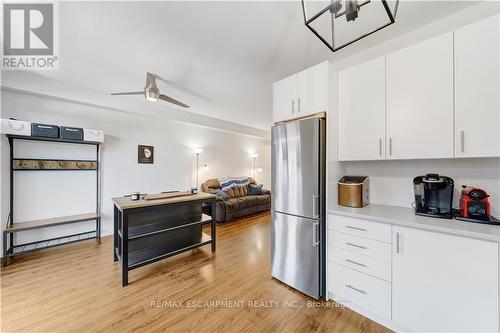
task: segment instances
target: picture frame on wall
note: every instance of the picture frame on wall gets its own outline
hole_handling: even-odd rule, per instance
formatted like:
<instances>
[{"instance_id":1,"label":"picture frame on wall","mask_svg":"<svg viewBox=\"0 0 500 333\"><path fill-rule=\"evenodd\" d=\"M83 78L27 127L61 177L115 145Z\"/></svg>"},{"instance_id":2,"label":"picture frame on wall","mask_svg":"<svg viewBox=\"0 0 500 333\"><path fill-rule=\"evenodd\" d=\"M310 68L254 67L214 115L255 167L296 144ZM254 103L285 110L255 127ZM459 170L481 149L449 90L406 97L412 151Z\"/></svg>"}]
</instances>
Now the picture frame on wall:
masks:
<instances>
[{"instance_id":1,"label":"picture frame on wall","mask_svg":"<svg viewBox=\"0 0 500 333\"><path fill-rule=\"evenodd\" d=\"M138 145L138 163L141 164L153 164L154 162L154 146Z\"/></svg>"}]
</instances>

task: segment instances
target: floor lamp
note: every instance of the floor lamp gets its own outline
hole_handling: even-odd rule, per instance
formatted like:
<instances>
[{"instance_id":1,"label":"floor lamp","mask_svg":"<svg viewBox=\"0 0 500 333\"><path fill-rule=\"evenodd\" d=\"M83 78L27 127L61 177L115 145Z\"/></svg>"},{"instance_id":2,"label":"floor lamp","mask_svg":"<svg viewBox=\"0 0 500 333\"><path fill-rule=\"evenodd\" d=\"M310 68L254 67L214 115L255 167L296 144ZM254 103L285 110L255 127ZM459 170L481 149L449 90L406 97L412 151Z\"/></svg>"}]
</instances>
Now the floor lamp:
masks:
<instances>
[{"instance_id":1,"label":"floor lamp","mask_svg":"<svg viewBox=\"0 0 500 333\"><path fill-rule=\"evenodd\" d=\"M250 156L253 160L253 169L252 174L253 174L252 176L255 180L256 176L256 159L259 155L255 153L251 153L249 154Z\"/></svg>"},{"instance_id":2,"label":"floor lamp","mask_svg":"<svg viewBox=\"0 0 500 333\"><path fill-rule=\"evenodd\" d=\"M197 191L199 187L199 156L203 151L203 149L201 148L194 148L193 151L196 155L196 187Z\"/></svg>"}]
</instances>

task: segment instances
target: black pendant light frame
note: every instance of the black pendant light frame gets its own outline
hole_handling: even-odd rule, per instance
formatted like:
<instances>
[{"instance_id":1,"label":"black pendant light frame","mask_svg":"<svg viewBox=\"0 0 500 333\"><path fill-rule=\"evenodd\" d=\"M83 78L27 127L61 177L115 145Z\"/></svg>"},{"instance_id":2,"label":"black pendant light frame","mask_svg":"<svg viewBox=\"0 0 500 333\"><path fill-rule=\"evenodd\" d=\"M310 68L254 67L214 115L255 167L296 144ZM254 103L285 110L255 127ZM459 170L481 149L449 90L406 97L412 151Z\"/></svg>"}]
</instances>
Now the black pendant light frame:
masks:
<instances>
[{"instance_id":1,"label":"black pendant light frame","mask_svg":"<svg viewBox=\"0 0 500 333\"><path fill-rule=\"evenodd\" d=\"M332 43L333 47L313 28L310 24L319 17L331 8L334 4L333 2L320 11L314 15L309 19L307 19L306 14L306 6L305 4L306 0L301 0L302 6L305 25L333 52L335 52L360 40L385 28L395 23L395 17L397 13L399 2L399 0L396 0L394 15L391 11L387 3L387 0L381 0L385 10L390 20L388 23L372 31L362 35L347 43L343 44L338 47L334 47L334 36L332 33Z\"/></svg>"}]
</instances>

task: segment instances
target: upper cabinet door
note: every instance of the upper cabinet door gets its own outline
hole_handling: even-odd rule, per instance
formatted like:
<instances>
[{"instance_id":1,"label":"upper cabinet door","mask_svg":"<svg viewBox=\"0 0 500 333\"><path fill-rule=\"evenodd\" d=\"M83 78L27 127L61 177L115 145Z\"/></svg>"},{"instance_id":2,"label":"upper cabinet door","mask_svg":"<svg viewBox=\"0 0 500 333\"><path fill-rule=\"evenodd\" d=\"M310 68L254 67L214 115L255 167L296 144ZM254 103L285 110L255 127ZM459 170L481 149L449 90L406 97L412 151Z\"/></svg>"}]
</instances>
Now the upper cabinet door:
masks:
<instances>
[{"instance_id":1,"label":"upper cabinet door","mask_svg":"<svg viewBox=\"0 0 500 333\"><path fill-rule=\"evenodd\" d=\"M276 122L282 121L293 118L298 117L297 79L297 75L293 75L288 77L273 84L273 121Z\"/></svg>"},{"instance_id":2,"label":"upper cabinet door","mask_svg":"<svg viewBox=\"0 0 500 333\"><path fill-rule=\"evenodd\" d=\"M386 59L387 97L387 158L392 159L443 158L454 157L453 142L453 32L425 41L388 55Z\"/></svg>"},{"instance_id":3,"label":"upper cabinet door","mask_svg":"<svg viewBox=\"0 0 500 333\"><path fill-rule=\"evenodd\" d=\"M381 57L339 72L338 80L339 84L339 124L338 128L339 134L339 160L345 161L354 160L368 160L385 159L385 57Z\"/></svg>"},{"instance_id":4,"label":"upper cabinet door","mask_svg":"<svg viewBox=\"0 0 500 333\"><path fill-rule=\"evenodd\" d=\"M498 243L484 241L397 226L394 226L392 280L393 320L404 327L416 332L499 332L499 297L498 272L499 266Z\"/></svg>"},{"instance_id":5,"label":"upper cabinet door","mask_svg":"<svg viewBox=\"0 0 500 333\"><path fill-rule=\"evenodd\" d=\"M500 156L500 24L500 15L492 17L464 27L455 31L455 156L462 157Z\"/></svg>"},{"instance_id":6,"label":"upper cabinet door","mask_svg":"<svg viewBox=\"0 0 500 333\"><path fill-rule=\"evenodd\" d=\"M301 117L321 112L327 112L328 108L328 81L329 74L328 71L328 60L301 72L297 74L298 90L298 98L297 103L298 117Z\"/></svg>"}]
</instances>

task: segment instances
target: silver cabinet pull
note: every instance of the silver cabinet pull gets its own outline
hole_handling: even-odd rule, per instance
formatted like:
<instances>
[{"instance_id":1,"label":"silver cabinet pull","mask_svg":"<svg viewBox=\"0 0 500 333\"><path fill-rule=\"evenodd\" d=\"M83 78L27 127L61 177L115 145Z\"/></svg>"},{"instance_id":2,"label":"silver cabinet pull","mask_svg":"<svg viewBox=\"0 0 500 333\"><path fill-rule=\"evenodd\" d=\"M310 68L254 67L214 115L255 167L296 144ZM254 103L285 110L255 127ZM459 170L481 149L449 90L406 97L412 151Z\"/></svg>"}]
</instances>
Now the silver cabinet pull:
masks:
<instances>
[{"instance_id":1,"label":"silver cabinet pull","mask_svg":"<svg viewBox=\"0 0 500 333\"><path fill-rule=\"evenodd\" d=\"M362 294L367 294L367 292L361 289L356 288L351 285L346 284L345 287L346 287L353 290L358 292Z\"/></svg>"},{"instance_id":2,"label":"silver cabinet pull","mask_svg":"<svg viewBox=\"0 0 500 333\"><path fill-rule=\"evenodd\" d=\"M382 138L380 138L379 141L379 154L381 157L383 153L382 151L382 147L383 141L382 143Z\"/></svg>"},{"instance_id":3,"label":"silver cabinet pull","mask_svg":"<svg viewBox=\"0 0 500 333\"><path fill-rule=\"evenodd\" d=\"M396 253L400 253L400 233L398 232L396 232Z\"/></svg>"},{"instance_id":4,"label":"silver cabinet pull","mask_svg":"<svg viewBox=\"0 0 500 333\"><path fill-rule=\"evenodd\" d=\"M313 247L320 245L319 234L319 222L313 222Z\"/></svg>"},{"instance_id":5,"label":"silver cabinet pull","mask_svg":"<svg viewBox=\"0 0 500 333\"><path fill-rule=\"evenodd\" d=\"M51 126L41 125L35 125L39 128L48 129L52 129L55 127Z\"/></svg>"},{"instance_id":6,"label":"silver cabinet pull","mask_svg":"<svg viewBox=\"0 0 500 333\"><path fill-rule=\"evenodd\" d=\"M299 97L298 99L298 111L300 114L301 110L301 101Z\"/></svg>"},{"instance_id":7,"label":"silver cabinet pull","mask_svg":"<svg viewBox=\"0 0 500 333\"><path fill-rule=\"evenodd\" d=\"M313 195L313 207L312 205L313 212L313 218L315 219L320 218L320 214L318 213L319 209L319 195Z\"/></svg>"},{"instance_id":8,"label":"silver cabinet pull","mask_svg":"<svg viewBox=\"0 0 500 333\"><path fill-rule=\"evenodd\" d=\"M348 259L345 259L346 262L359 266L366 268L367 266L364 264Z\"/></svg>"},{"instance_id":9,"label":"silver cabinet pull","mask_svg":"<svg viewBox=\"0 0 500 333\"><path fill-rule=\"evenodd\" d=\"M389 153L392 157L393 152L392 145L392 137L390 137L389 140Z\"/></svg>"},{"instance_id":10,"label":"silver cabinet pull","mask_svg":"<svg viewBox=\"0 0 500 333\"><path fill-rule=\"evenodd\" d=\"M293 99L291 102L293 102L291 104L292 110L292 114L296 113L295 112L294 107L295 103Z\"/></svg>"},{"instance_id":11,"label":"silver cabinet pull","mask_svg":"<svg viewBox=\"0 0 500 333\"><path fill-rule=\"evenodd\" d=\"M362 249L366 249L364 250L368 249L364 246L358 245L353 243L347 242L345 242L345 245L358 248Z\"/></svg>"},{"instance_id":12,"label":"silver cabinet pull","mask_svg":"<svg viewBox=\"0 0 500 333\"><path fill-rule=\"evenodd\" d=\"M346 225L345 228L351 229L355 230L362 231L366 232L367 230L363 228L356 227L348 225Z\"/></svg>"},{"instance_id":13,"label":"silver cabinet pull","mask_svg":"<svg viewBox=\"0 0 500 333\"><path fill-rule=\"evenodd\" d=\"M462 131L460 131L461 149L461 153L465 153L465 133L462 129Z\"/></svg>"}]
</instances>

